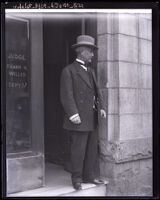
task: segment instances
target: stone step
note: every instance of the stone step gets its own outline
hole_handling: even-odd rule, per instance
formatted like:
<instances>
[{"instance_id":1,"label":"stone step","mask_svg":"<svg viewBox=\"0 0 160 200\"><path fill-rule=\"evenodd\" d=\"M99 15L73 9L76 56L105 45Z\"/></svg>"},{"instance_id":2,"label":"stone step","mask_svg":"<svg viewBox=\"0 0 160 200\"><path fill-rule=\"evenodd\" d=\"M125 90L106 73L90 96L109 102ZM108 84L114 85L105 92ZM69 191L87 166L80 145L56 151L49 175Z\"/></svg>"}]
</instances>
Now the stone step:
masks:
<instances>
[{"instance_id":1,"label":"stone step","mask_svg":"<svg viewBox=\"0 0 160 200\"><path fill-rule=\"evenodd\" d=\"M64 170L63 167L52 164L48 164L47 162L46 166L45 183L44 187L41 187L36 189L32 189L25 191L20 191L16 193L9 194L6 196L11 197L47 197L66 196L105 196L106 192L106 189L108 182L107 180L104 180L106 184L97 186L94 184L86 184L82 183L82 190L80 191L76 191L73 187L71 181L71 177L70 173Z\"/></svg>"},{"instance_id":2,"label":"stone step","mask_svg":"<svg viewBox=\"0 0 160 200\"><path fill-rule=\"evenodd\" d=\"M40 197L45 196L43 197L62 196L106 196L106 188L108 183L106 180L105 184L101 185L89 184L82 184L82 190L78 191L75 190L71 185L65 186L49 187L45 187L39 188L32 190L30 190L22 192L15 193L7 195L9 197Z\"/></svg>"}]
</instances>

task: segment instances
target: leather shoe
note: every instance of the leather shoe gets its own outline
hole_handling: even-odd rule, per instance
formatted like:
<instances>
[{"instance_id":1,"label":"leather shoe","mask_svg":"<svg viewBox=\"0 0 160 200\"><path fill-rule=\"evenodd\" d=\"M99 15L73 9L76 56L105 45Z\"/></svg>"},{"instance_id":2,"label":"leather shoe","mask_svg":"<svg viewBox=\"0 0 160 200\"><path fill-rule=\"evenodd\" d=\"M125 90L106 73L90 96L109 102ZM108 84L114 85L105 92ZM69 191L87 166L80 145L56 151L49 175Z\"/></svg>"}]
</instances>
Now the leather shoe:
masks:
<instances>
[{"instance_id":1,"label":"leather shoe","mask_svg":"<svg viewBox=\"0 0 160 200\"><path fill-rule=\"evenodd\" d=\"M104 181L103 181L99 179L95 179L91 180L90 179L82 181L85 183L92 183L96 185L105 184Z\"/></svg>"},{"instance_id":2,"label":"leather shoe","mask_svg":"<svg viewBox=\"0 0 160 200\"><path fill-rule=\"evenodd\" d=\"M73 185L74 189L79 190L83 189L82 188L81 183L77 182L75 183L73 183Z\"/></svg>"}]
</instances>

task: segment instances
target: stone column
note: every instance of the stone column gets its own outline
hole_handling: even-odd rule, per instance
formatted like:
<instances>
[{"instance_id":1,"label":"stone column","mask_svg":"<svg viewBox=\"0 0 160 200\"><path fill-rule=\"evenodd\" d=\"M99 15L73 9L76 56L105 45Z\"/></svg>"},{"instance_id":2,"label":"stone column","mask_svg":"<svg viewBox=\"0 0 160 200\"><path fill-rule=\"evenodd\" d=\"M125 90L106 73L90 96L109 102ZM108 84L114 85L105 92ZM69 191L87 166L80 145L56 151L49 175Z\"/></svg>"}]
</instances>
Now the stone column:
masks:
<instances>
[{"instance_id":1,"label":"stone column","mask_svg":"<svg viewBox=\"0 0 160 200\"><path fill-rule=\"evenodd\" d=\"M98 54L98 68L97 70L99 86L106 104L107 115L107 119L99 119L100 124L99 135L101 158L100 166L101 170L101 176L105 177L109 179L109 184L107 188L107 195L113 196L116 195L152 195L152 110L152 53L151 48L152 44L151 33L151 14L111 14L99 14L97 20L97 37L99 49Z\"/></svg>"}]
</instances>

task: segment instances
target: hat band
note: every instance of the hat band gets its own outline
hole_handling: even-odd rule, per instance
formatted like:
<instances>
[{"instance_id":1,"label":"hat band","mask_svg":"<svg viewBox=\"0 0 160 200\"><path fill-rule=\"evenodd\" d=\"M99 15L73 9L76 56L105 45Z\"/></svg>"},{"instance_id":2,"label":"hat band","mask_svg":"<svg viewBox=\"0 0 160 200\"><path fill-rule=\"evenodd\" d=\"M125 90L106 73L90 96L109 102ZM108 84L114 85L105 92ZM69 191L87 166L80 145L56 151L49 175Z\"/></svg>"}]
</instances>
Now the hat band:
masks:
<instances>
[{"instance_id":1,"label":"hat band","mask_svg":"<svg viewBox=\"0 0 160 200\"><path fill-rule=\"evenodd\" d=\"M90 45L95 46L93 43L89 42L79 42L75 45Z\"/></svg>"}]
</instances>

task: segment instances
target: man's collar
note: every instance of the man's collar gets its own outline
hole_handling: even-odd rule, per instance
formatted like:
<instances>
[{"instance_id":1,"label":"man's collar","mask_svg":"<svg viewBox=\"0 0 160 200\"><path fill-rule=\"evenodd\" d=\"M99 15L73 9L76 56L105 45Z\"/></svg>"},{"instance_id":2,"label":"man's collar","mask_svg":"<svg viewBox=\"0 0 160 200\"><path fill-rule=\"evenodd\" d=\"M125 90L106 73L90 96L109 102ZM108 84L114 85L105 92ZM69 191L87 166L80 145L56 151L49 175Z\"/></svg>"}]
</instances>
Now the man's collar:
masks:
<instances>
[{"instance_id":1,"label":"man's collar","mask_svg":"<svg viewBox=\"0 0 160 200\"><path fill-rule=\"evenodd\" d=\"M87 67L83 65L85 64L85 62L77 58L76 60L85 71L87 71Z\"/></svg>"},{"instance_id":2,"label":"man's collar","mask_svg":"<svg viewBox=\"0 0 160 200\"><path fill-rule=\"evenodd\" d=\"M83 65L85 65L85 62L77 58L76 57L76 61L82 64Z\"/></svg>"}]
</instances>

